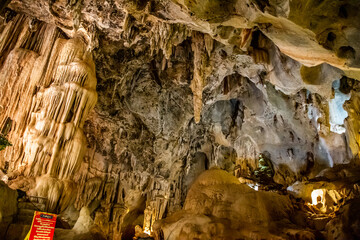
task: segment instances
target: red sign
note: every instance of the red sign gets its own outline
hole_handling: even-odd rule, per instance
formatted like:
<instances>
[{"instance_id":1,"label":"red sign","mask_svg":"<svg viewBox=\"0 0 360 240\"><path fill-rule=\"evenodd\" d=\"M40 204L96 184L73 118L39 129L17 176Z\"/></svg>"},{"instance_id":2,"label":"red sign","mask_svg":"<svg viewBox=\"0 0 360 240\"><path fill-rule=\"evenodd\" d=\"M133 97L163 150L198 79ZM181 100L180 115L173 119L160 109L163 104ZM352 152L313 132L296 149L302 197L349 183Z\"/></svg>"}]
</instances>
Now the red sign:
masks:
<instances>
[{"instance_id":1,"label":"red sign","mask_svg":"<svg viewBox=\"0 0 360 240\"><path fill-rule=\"evenodd\" d=\"M38 212L37 210L34 214L34 216L32 224L30 231L29 240L52 240L53 238L56 222L57 215L43 212Z\"/></svg>"}]
</instances>

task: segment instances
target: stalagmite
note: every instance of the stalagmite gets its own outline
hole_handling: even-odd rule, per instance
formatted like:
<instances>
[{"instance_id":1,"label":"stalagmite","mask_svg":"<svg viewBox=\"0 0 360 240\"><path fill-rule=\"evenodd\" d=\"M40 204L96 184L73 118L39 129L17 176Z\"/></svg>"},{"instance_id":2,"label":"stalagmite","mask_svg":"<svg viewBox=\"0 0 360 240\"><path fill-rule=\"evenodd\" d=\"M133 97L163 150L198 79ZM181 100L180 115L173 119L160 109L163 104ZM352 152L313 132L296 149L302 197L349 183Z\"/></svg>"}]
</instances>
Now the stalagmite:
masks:
<instances>
[{"instance_id":1,"label":"stalagmite","mask_svg":"<svg viewBox=\"0 0 360 240\"><path fill-rule=\"evenodd\" d=\"M178 192L181 188L179 181L177 184L170 184L164 181L160 178L154 178L150 183L148 187L149 189L147 196L146 208L144 212L144 218L143 229L149 233L153 231L153 224L158 220L162 220L166 212L171 213L178 209L180 201L180 196Z\"/></svg>"}]
</instances>

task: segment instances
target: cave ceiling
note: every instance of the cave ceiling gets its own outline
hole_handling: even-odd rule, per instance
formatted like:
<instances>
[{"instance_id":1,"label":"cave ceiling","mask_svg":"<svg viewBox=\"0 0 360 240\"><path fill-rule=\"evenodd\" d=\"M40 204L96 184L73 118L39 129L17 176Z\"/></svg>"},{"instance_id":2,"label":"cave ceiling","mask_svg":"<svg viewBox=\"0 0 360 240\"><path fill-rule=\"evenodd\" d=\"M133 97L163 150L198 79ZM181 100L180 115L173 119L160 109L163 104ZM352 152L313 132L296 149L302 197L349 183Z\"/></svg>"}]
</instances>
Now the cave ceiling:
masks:
<instances>
[{"instance_id":1,"label":"cave ceiling","mask_svg":"<svg viewBox=\"0 0 360 240\"><path fill-rule=\"evenodd\" d=\"M327 239L355 239L360 236L357 227L345 228L349 221L346 217L354 206L345 202L359 198L360 93L360 2L356 0L67 0L14 0L0 2L0 131L12 144L0 153L0 177L11 189L20 189L30 195L49 199L49 211L58 213L75 229L84 234L93 231L107 239L132 239L137 224L157 239L226 239L307 239ZM301 199L301 205L321 203L315 196L320 196L322 206L316 210L323 218L304 223L295 199ZM341 211L343 217L335 218L335 211ZM80 227L81 220L88 228ZM246 206L256 210L248 211ZM246 227L238 229L239 224Z\"/></svg>"}]
</instances>

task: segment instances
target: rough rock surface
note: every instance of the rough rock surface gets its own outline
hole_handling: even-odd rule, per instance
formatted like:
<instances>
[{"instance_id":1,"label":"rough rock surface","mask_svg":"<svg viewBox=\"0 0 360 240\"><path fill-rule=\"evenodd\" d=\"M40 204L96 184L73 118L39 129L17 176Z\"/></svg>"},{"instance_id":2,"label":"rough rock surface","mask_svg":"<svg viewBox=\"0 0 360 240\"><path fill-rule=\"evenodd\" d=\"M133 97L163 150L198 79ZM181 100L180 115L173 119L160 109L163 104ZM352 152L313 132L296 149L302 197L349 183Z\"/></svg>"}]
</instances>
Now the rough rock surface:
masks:
<instances>
[{"instance_id":1,"label":"rough rock surface","mask_svg":"<svg viewBox=\"0 0 360 240\"><path fill-rule=\"evenodd\" d=\"M147 231L152 231L154 222L166 218L172 221L181 215L178 211L186 211L193 183L201 173L213 167L225 170L243 182L261 189L287 189L305 202L311 202L311 191L324 187L338 201L351 201L345 194L354 189L352 199L358 198L356 180L348 176L346 169L359 167L359 86L360 75L359 14L360 3L356 0L336 1L244 0L148 0L71 0L11 0L0 4L0 129L13 145L0 153L1 178L12 188L25 190L27 194L48 198L51 211L58 213L73 226L81 216L80 210L86 208L94 226L88 230L110 239L131 239L135 233L135 226L140 225ZM273 227L280 231L271 234L275 238L293 235L311 239L318 236L307 228L317 229L302 218L290 224L299 224L297 229L286 228L286 232L282 232L282 223ZM267 192L257 192L237 183L238 193L230 194L230 182L218 186L230 196L226 203L234 204L244 191L257 199L281 197ZM254 174L259 165L258 157L261 152L271 164L274 174L268 179L260 179ZM211 212L212 217L202 216L190 224L206 223L204 227L217 222L213 218L222 218ZM243 232L233 229L240 237L255 238L250 230ZM195 229L183 227L177 234L194 233ZM339 175L329 173L337 167L343 169ZM205 216L205 204L196 207ZM295 216L307 216L301 208ZM266 208L259 213L267 215L272 209ZM249 198L244 198L253 207L258 206ZM331 203L328 209L339 211ZM219 236L222 222L215 231ZM243 213L245 207L235 210ZM295 204L284 201L286 206ZM193 216L183 216L191 220Z\"/></svg>"},{"instance_id":2,"label":"rough rock surface","mask_svg":"<svg viewBox=\"0 0 360 240\"><path fill-rule=\"evenodd\" d=\"M11 189L2 181L0 181L0 192L1 196L0 201L0 238L3 239L5 238L6 231L9 225L12 221L17 212L17 195L16 191Z\"/></svg>"},{"instance_id":3,"label":"rough rock surface","mask_svg":"<svg viewBox=\"0 0 360 240\"><path fill-rule=\"evenodd\" d=\"M155 223L154 230L158 235L162 234L165 239L245 239L250 237L254 239L287 239L286 231L286 227L291 227L290 216L294 211L289 198L272 192L255 191L245 184L239 183L238 179L225 171L218 169L211 169L201 174L194 183L188 193L184 205L184 209L165 219ZM307 235L313 235L309 231Z\"/></svg>"}]
</instances>

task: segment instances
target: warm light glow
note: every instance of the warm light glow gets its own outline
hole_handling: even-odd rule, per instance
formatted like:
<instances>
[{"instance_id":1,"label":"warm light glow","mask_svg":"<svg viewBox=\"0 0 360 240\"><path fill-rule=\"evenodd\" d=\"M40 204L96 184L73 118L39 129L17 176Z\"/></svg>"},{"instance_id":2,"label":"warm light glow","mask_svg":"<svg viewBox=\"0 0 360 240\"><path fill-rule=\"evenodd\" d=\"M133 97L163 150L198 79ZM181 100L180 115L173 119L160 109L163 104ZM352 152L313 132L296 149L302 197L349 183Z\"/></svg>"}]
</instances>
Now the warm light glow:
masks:
<instances>
[{"instance_id":1,"label":"warm light glow","mask_svg":"<svg viewBox=\"0 0 360 240\"><path fill-rule=\"evenodd\" d=\"M145 227L144 232L145 233L149 235L152 233L150 231L149 228Z\"/></svg>"},{"instance_id":2,"label":"warm light glow","mask_svg":"<svg viewBox=\"0 0 360 240\"><path fill-rule=\"evenodd\" d=\"M4 175L1 180L6 183L8 182L8 176L6 175Z\"/></svg>"},{"instance_id":3,"label":"warm light glow","mask_svg":"<svg viewBox=\"0 0 360 240\"><path fill-rule=\"evenodd\" d=\"M246 183L248 186L257 191L259 190L259 187L260 185L256 183Z\"/></svg>"},{"instance_id":4,"label":"warm light glow","mask_svg":"<svg viewBox=\"0 0 360 240\"><path fill-rule=\"evenodd\" d=\"M325 191L322 189L316 189L312 191L311 195L312 201L312 205L318 205L316 204L322 203L324 206L325 200Z\"/></svg>"}]
</instances>

